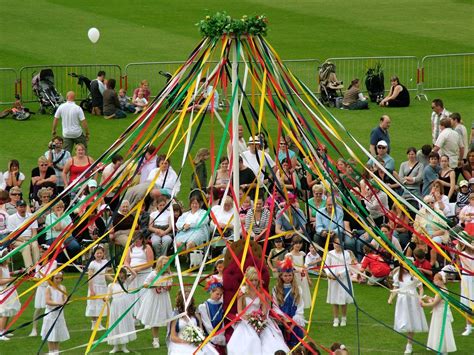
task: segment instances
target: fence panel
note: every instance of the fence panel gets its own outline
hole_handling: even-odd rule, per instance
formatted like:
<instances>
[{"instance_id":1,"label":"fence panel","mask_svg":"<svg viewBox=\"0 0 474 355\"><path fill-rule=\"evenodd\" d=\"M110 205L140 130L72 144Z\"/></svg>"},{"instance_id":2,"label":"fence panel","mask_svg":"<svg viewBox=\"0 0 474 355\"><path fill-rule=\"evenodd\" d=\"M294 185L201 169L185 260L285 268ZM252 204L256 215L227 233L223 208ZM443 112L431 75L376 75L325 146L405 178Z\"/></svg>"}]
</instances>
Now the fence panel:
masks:
<instances>
[{"instance_id":1,"label":"fence panel","mask_svg":"<svg viewBox=\"0 0 474 355\"><path fill-rule=\"evenodd\" d=\"M390 77L394 75L398 76L401 84L407 87L407 90L416 91L417 89L419 62L418 58L414 56L381 56L379 57L357 57L335 58L329 58L325 61L330 61L336 65L336 74L338 79L343 81L346 88L354 78L359 78L364 84L367 70L374 67L377 63L381 63L384 74L385 90L388 91L390 87Z\"/></svg>"},{"instance_id":2,"label":"fence panel","mask_svg":"<svg viewBox=\"0 0 474 355\"><path fill-rule=\"evenodd\" d=\"M117 82L117 88L121 87L122 81L122 72L120 66L115 64L68 64L66 65L26 66L21 68L19 73L20 79L20 88L23 101L28 102L36 101L37 99L33 92L31 83L33 76L37 74L43 69L51 69L54 74L54 85L57 91L64 97L68 91L74 91L76 94L76 100L80 100L87 97L88 93L87 89L78 85L77 79L70 76L71 73L81 74L92 80L96 78L98 71L102 70L106 72L106 78L114 78Z\"/></svg>"},{"instance_id":3,"label":"fence panel","mask_svg":"<svg viewBox=\"0 0 474 355\"><path fill-rule=\"evenodd\" d=\"M15 69L11 68L0 68L0 105L5 104L11 104L15 102L16 87L17 81L17 73Z\"/></svg>"},{"instance_id":4,"label":"fence panel","mask_svg":"<svg viewBox=\"0 0 474 355\"><path fill-rule=\"evenodd\" d=\"M318 86L318 67L322 64L321 60L317 59L302 59L298 60L283 60L284 63L293 74L310 88L313 93L317 92Z\"/></svg>"},{"instance_id":5,"label":"fence panel","mask_svg":"<svg viewBox=\"0 0 474 355\"><path fill-rule=\"evenodd\" d=\"M460 53L456 54L430 55L423 57L421 62L422 72L422 81L424 90L461 89L459 88L474 88L474 53Z\"/></svg>"}]
</instances>

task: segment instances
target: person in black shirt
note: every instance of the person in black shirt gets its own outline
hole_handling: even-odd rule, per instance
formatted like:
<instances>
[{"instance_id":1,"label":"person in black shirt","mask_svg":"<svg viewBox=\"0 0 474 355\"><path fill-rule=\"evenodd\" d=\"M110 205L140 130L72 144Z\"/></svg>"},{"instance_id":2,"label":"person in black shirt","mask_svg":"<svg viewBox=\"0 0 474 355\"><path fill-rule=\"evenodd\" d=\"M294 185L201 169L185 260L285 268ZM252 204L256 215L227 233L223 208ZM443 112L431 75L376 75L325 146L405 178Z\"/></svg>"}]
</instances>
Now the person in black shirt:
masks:
<instances>
[{"instance_id":1,"label":"person in black shirt","mask_svg":"<svg viewBox=\"0 0 474 355\"><path fill-rule=\"evenodd\" d=\"M242 188L244 192L248 194L253 201L255 197L256 188L257 184L256 185L257 180L255 175L253 171L243 163L243 158L239 155L239 178L240 188Z\"/></svg>"},{"instance_id":2,"label":"person in black shirt","mask_svg":"<svg viewBox=\"0 0 474 355\"><path fill-rule=\"evenodd\" d=\"M380 106L385 107L408 107L410 103L410 98L408 90L404 85L400 84L399 78L396 76L391 76L391 87L388 96L383 99L379 104Z\"/></svg>"}]
</instances>

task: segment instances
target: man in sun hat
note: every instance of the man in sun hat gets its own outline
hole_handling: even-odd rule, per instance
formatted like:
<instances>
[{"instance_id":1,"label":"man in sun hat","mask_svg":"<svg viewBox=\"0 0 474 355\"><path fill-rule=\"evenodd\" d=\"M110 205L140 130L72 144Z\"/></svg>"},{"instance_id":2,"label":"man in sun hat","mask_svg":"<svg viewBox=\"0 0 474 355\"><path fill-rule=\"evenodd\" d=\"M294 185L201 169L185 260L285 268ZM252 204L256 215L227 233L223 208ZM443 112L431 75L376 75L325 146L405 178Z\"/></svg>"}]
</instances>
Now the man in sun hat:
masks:
<instances>
[{"instance_id":1,"label":"man in sun hat","mask_svg":"<svg viewBox=\"0 0 474 355\"><path fill-rule=\"evenodd\" d=\"M380 157L384 162L384 166L391 174L395 169L395 162L393 158L388 154L388 143L384 140L379 140L381 141L377 142L376 148L377 152L376 157ZM369 164L374 165L373 159Z\"/></svg>"},{"instance_id":2,"label":"man in sun hat","mask_svg":"<svg viewBox=\"0 0 474 355\"><path fill-rule=\"evenodd\" d=\"M469 194L473 191L471 190L469 182L465 180L461 180L459 183L459 189L456 198L456 214L458 214L461 209L465 206L469 204ZM474 185L474 178L469 180L473 180L472 182Z\"/></svg>"},{"instance_id":3,"label":"man in sun hat","mask_svg":"<svg viewBox=\"0 0 474 355\"><path fill-rule=\"evenodd\" d=\"M276 169L276 165L274 161L269 154L261 150L261 143L259 135L253 137L249 137L248 144L248 150L241 154L243 161L254 173L262 184L265 180L265 175L267 167L274 170Z\"/></svg>"}]
</instances>

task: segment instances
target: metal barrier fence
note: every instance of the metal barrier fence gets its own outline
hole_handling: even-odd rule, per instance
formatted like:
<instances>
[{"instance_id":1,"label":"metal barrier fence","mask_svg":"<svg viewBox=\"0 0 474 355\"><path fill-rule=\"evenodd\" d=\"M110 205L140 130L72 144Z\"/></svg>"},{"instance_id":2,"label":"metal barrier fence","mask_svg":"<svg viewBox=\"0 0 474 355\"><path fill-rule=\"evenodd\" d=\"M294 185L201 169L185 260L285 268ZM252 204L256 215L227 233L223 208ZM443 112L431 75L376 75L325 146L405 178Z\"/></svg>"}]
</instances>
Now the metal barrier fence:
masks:
<instances>
[{"instance_id":1,"label":"metal barrier fence","mask_svg":"<svg viewBox=\"0 0 474 355\"><path fill-rule=\"evenodd\" d=\"M11 68L0 68L0 104L11 104L15 102L15 95L17 92L17 73L15 69Z\"/></svg>"},{"instance_id":2,"label":"metal barrier fence","mask_svg":"<svg viewBox=\"0 0 474 355\"><path fill-rule=\"evenodd\" d=\"M163 88L166 83L166 78L158 73L161 71L173 73L184 63L177 61L171 61L169 62L154 62L132 63L126 65L124 76L124 86L127 90L128 95L131 96L134 89L140 86L140 82L145 79L148 81L150 90L153 96ZM317 68L321 61L317 59L302 59L300 60L285 60L284 63L292 72L297 77L302 81L310 88L315 91L317 87L317 78L315 74L317 72ZM241 65L239 70L243 70L243 66Z\"/></svg>"},{"instance_id":3,"label":"metal barrier fence","mask_svg":"<svg viewBox=\"0 0 474 355\"><path fill-rule=\"evenodd\" d=\"M455 89L466 88L474 88L474 53L461 53L459 54L429 55L422 58L421 62L422 74L422 90L428 90Z\"/></svg>"},{"instance_id":4,"label":"metal barrier fence","mask_svg":"<svg viewBox=\"0 0 474 355\"><path fill-rule=\"evenodd\" d=\"M401 84L405 85L408 90L416 91L417 87L419 75L419 59L414 56L382 56L380 57L356 57L334 58L329 58L325 61L330 61L336 65L336 73L338 80L342 80L346 88L354 78L358 78L363 82L368 69L374 67L377 63L381 64L384 73L385 89L387 92L390 87L390 77L394 75L398 76Z\"/></svg>"},{"instance_id":5,"label":"metal barrier fence","mask_svg":"<svg viewBox=\"0 0 474 355\"><path fill-rule=\"evenodd\" d=\"M54 74L54 85L57 91L65 97L66 93L71 90L76 93L76 99L79 100L87 97L88 93L87 89L78 85L77 79L70 76L71 73L81 74L92 80L96 78L98 71L102 70L106 72L106 78L114 78L117 82L117 88L122 87L122 72L120 66L115 64L72 64L68 65L56 65L34 66L26 66L21 68L19 73L20 85L20 90L23 102L30 102L38 100L32 91L32 78L42 70L48 68L52 70Z\"/></svg>"}]
</instances>

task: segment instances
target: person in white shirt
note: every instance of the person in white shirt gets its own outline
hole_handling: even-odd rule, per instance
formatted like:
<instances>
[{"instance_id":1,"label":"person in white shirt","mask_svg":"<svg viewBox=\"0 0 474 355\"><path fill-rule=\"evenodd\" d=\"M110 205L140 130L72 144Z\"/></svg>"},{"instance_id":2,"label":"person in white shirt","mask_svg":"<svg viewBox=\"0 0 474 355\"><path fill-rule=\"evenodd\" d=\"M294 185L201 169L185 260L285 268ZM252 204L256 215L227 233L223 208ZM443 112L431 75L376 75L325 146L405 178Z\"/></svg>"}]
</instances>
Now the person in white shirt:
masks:
<instances>
[{"instance_id":1,"label":"person in white shirt","mask_svg":"<svg viewBox=\"0 0 474 355\"><path fill-rule=\"evenodd\" d=\"M157 167L157 155L156 157L157 150L155 146L151 145L150 144L146 150L144 158L142 162L141 168L140 171L140 183L142 183L146 182L150 172Z\"/></svg>"},{"instance_id":2,"label":"person in white shirt","mask_svg":"<svg viewBox=\"0 0 474 355\"><path fill-rule=\"evenodd\" d=\"M31 214L27 212L27 203L23 200L19 200L16 204L17 212L8 217L7 228L10 232L13 232L21 227L31 216ZM40 254L39 246L37 241L29 243L29 244L21 250L25 267L28 268L34 265L39 260ZM20 234L13 244L15 248L19 247L28 242L37 235L37 231L38 225L36 221L34 221Z\"/></svg>"},{"instance_id":3,"label":"person in white shirt","mask_svg":"<svg viewBox=\"0 0 474 355\"><path fill-rule=\"evenodd\" d=\"M248 166L254 173L262 184L265 180L265 173L267 166L271 169L276 170L276 165L274 161L269 154L261 150L261 144L259 135L254 137L250 137L248 141L248 150L242 153L241 155L246 166Z\"/></svg>"},{"instance_id":4,"label":"person in white shirt","mask_svg":"<svg viewBox=\"0 0 474 355\"><path fill-rule=\"evenodd\" d=\"M444 108L444 104L442 100L440 99L434 99L432 102L431 106L433 111L431 117L431 121L432 141L434 145L440 133L440 123L441 119L445 118L449 118L450 112Z\"/></svg>"},{"instance_id":5,"label":"person in white shirt","mask_svg":"<svg viewBox=\"0 0 474 355\"><path fill-rule=\"evenodd\" d=\"M441 155L439 156L446 155L449 157L449 164L450 168L454 169L462 166L464 151L464 145L459 134L451 128L451 122L449 118L443 118L440 122L440 133L433 149L433 152L437 152Z\"/></svg>"},{"instance_id":6,"label":"person in white shirt","mask_svg":"<svg viewBox=\"0 0 474 355\"><path fill-rule=\"evenodd\" d=\"M459 134L464 145L464 151L463 160L466 160L469 146L469 139L466 128L462 122L460 113L454 112L456 113L452 113L449 117L451 121L451 127Z\"/></svg>"},{"instance_id":7,"label":"person in white shirt","mask_svg":"<svg viewBox=\"0 0 474 355\"><path fill-rule=\"evenodd\" d=\"M87 143L89 139L89 130L85 116L82 108L75 103L75 94L73 91L69 91L66 96L67 101L59 106L54 116L52 128L52 136L56 137L56 129L60 118L62 122L62 133L64 140L64 146L63 148L71 153L73 148L74 144L82 143L87 149Z\"/></svg>"},{"instance_id":8,"label":"person in white shirt","mask_svg":"<svg viewBox=\"0 0 474 355\"><path fill-rule=\"evenodd\" d=\"M237 150L239 155L247 150L247 144L244 138L243 137L244 129L242 125L238 125L238 139L239 139L237 143L238 146ZM232 156L233 150L233 144L235 144L236 143L231 141L233 140L229 140L227 147L227 155L230 161Z\"/></svg>"}]
</instances>

